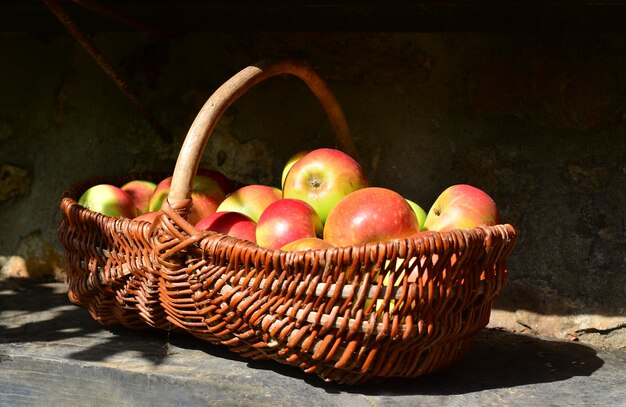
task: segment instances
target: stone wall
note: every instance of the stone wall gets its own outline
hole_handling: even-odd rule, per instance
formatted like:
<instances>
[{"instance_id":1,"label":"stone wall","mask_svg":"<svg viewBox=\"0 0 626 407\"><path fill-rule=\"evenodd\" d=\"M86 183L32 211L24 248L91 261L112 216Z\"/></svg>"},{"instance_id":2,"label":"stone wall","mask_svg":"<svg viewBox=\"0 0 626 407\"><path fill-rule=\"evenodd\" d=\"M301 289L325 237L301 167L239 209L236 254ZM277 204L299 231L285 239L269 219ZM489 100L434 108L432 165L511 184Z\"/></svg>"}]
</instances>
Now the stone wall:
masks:
<instances>
[{"instance_id":1,"label":"stone wall","mask_svg":"<svg viewBox=\"0 0 626 407\"><path fill-rule=\"evenodd\" d=\"M158 42L145 34L107 31L94 34L93 38L174 137L173 143L164 143L81 47L67 34L0 33L0 226L0 261L3 273L35 276L62 275L60 246L56 240L59 197L68 184L87 177L150 170L172 171L183 137L199 108L216 87L247 64L266 57L295 57L307 60L326 79L346 111L358 150L372 183L397 190L427 208L444 188L455 183L471 183L489 192L499 205L504 221L515 225L521 238L509 261L510 280L495 305L491 325L620 349L626 342L626 73L626 36L622 34L574 34L260 33L256 32L194 33ZM253 89L228 111L208 143L202 162L244 182L278 183L283 163L291 153L301 149L335 145L325 117L306 88L296 80L278 77Z\"/></svg>"}]
</instances>

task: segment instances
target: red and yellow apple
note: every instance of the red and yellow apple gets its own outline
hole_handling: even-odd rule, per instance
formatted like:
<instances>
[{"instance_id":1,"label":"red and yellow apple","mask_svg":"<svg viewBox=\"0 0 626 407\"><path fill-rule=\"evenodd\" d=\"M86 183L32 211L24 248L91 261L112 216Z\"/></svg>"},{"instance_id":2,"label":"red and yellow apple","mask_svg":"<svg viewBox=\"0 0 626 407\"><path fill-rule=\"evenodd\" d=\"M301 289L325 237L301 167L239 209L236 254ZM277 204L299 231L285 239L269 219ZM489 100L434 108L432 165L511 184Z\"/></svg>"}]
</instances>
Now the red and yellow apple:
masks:
<instances>
[{"instance_id":1,"label":"red and yellow apple","mask_svg":"<svg viewBox=\"0 0 626 407\"><path fill-rule=\"evenodd\" d=\"M455 229L468 229L480 226L490 226L500 223L500 218L499 211L493 199L485 192L480 189L470 185L464 184L458 184L449 187L440 194L435 201L429 211L424 224L424 229L442 232L449 231Z\"/></svg>"},{"instance_id":2,"label":"red and yellow apple","mask_svg":"<svg viewBox=\"0 0 626 407\"><path fill-rule=\"evenodd\" d=\"M135 218L138 214L138 210L132 198L119 187L108 184L98 184L87 189L78 200L78 204L95 212L111 217Z\"/></svg>"},{"instance_id":3,"label":"red and yellow apple","mask_svg":"<svg viewBox=\"0 0 626 407\"><path fill-rule=\"evenodd\" d=\"M319 216L311 205L303 201L296 199L289 199L285 198L277 201L270 204L261 215L257 224L256 235L256 241L259 246L271 249L277 250L291 242L307 237L320 237L322 234L323 226Z\"/></svg>"},{"instance_id":4,"label":"red and yellow apple","mask_svg":"<svg viewBox=\"0 0 626 407\"><path fill-rule=\"evenodd\" d=\"M311 151L295 162L286 176L283 189L283 197L303 200L311 205L319 215L324 224L332 208L343 198L350 193L368 186L368 181L361 167L354 159L344 152L334 149L322 148Z\"/></svg>"},{"instance_id":5,"label":"red and yellow apple","mask_svg":"<svg viewBox=\"0 0 626 407\"><path fill-rule=\"evenodd\" d=\"M375 187L369 187L354 191L337 203L328 216L324 229L324 240L338 247L356 245L372 242L381 242L393 239L405 238L415 234L420 230L417 218L413 210L406 200L396 192L385 188Z\"/></svg>"},{"instance_id":6,"label":"red and yellow apple","mask_svg":"<svg viewBox=\"0 0 626 407\"><path fill-rule=\"evenodd\" d=\"M256 184L245 186L240 188L226 197L215 211L220 212L238 212L250 217L253 221L258 222L259 218L268 205L278 200L282 199L282 191L274 187Z\"/></svg>"},{"instance_id":7,"label":"red and yellow apple","mask_svg":"<svg viewBox=\"0 0 626 407\"><path fill-rule=\"evenodd\" d=\"M238 212L218 212L211 214L199 221L195 226L196 229L201 230L213 231L253 242L256 242L255 231L256 233L256 224L250 217Z\"/></svg>"},{"instance_id":8,"label":"red and yellow apple","mask_svg":"<svg viewBox=\"0 0 626 407\"><path fill-rule=\"evenodd\" d=\"M310 152L310 150L302 150L292 155L288 160L283 169L281 179L281 188L285 187L284 186L285 180L288 173L292 166L301 158Z\"/></svg>"},{"instance_id":9,"label":"red and yellow apple","mask_svg":"<svg viewBox=\"0 0 626 407\"><path fill-rule=\"evenodd\" d=\"M213 169L205 168L199 168L196 173L197 175L210 177L216 181L224 193L228 194L234 191L235 189L236 182L231 179L221 172Z\"/></svg>"},{"instance_id":10,"label":"red and yellow apple","mask_svg":"<svg viewBox=\"0 0 626 407\"><path fill-rule=\"evenodd\" d=\"M146 180L138 179L136 180L132 180L121 186L121 189L129 195L133 200L138 210L142 213L147 212L149 208L150 200L156 188L156 183Z\"/></svg>"},{"instance_id":11,"label":"red and yellow apple","mask_svg":"<svg viewBox=\"0 0 626 407\"><path fill-rule=\"evenodd\" d=\"M208 215L215 212L220 203L224 200L225 194L217 182L212 178L205 176L195 176L194 179L191 192L192 204L191 210L187 219L190 224L195 224ZM156 188L150 201L149 211L156 211L160 210L169 193L171 185L172 177L168 177L158 183Z\"/></svg>"},{"instance_id":12,"label":"red and yellow apple","mask_svg":"<svg viewBox=\"0 0 626 407\"><path fill-rule=\"evenodd\" d=\"M280 250L287 251L301 251L323 249L327 249L335 247L329 243L317 237L305 237L291 242L280 248Z\"/></svg>"}]
</instances>

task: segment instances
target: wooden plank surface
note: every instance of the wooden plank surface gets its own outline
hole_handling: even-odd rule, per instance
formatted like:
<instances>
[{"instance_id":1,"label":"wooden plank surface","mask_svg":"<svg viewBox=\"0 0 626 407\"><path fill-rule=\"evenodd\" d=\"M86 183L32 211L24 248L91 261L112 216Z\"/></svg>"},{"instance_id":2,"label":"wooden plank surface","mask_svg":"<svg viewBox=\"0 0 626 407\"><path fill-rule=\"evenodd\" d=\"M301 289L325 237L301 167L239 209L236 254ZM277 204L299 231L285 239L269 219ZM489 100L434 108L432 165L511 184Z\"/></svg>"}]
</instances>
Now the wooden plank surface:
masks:
<instances>
[{"instance_id":1,"label":"wooden plank surface","mask_svg":"<svg viewBox=\"0 0 626 407\"><path fill-rule=\"evenodd\" d=\"M391 380L381 384L355 387L341 386L326 382L293 368L268 361L253 361L240 358L222 347L209 344L187 335L155 331L138 332L119 327L103 327L93 321L87 311L68 302L65 285L58 283L35 283L24 280L0 280L0 406L200 406L204 405L295 406L351 406L510 405L548 405L623 406L626 399L626 351L607 352L570 342L564 342L494 330L485 330L477 336L470 355L463 361L444 372L414 380Z\"/></svg>"}]
</instances>

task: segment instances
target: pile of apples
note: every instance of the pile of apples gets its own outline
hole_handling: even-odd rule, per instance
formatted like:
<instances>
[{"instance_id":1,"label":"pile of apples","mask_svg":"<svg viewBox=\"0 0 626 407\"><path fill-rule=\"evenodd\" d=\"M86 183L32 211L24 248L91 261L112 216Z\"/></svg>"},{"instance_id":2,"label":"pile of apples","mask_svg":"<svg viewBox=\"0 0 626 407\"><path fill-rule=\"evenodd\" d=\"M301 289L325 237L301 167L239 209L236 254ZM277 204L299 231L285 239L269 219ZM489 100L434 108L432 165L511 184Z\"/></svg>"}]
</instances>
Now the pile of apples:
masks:
<instances>
[{"instance_id":1,"label":"pile of apples","mask_svg":"<svg viewBox=\"0 0 626 407\"><path fill-rule=\"evenodd\" d=\"M267 185L254 184L240 187L222 173L208 169L200 169L195 176L191 193L192 207L187 220L199 230L215 231L249 241L268 249L294 251L348 246L406 238L430 231L444 231L494 225L500 222L498 208L488 194L478 188L465 184L453 185L441 193L427 213L416 203L389 189L370 185L360 165L346 153L335 149L323 148L295 153L284 166L281 179L281 189ZM91 210L113 217L123 217L152 222L168 195L172 177L168 177L157 184L141 179L131 181L119 187L107 184L96 185L85 191L77 203Z\"/></svg>"}]
</instances>

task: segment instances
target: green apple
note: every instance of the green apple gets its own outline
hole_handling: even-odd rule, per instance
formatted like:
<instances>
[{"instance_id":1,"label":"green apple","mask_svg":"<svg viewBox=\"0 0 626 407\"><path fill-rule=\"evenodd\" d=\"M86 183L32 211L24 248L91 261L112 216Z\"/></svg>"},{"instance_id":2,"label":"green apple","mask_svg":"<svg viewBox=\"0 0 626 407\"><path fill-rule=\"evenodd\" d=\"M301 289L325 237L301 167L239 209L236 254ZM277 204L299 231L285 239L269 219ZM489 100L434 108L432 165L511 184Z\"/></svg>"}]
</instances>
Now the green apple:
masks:
<instances>
[{"instance_id":1,"label":"green apple","mask_svg":"<svg viewBox=\"0 0 626 407\"><path fill-rule=\"evenodd\" d=\"M406 199L416 215L420 226L420 230L424 230L424 225L427 214L424 209L423 209L416 203L408 199Z\"/></svg>"}]
</instances>

